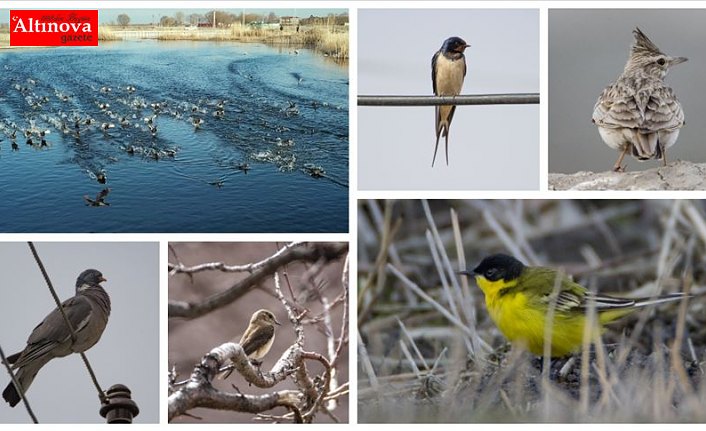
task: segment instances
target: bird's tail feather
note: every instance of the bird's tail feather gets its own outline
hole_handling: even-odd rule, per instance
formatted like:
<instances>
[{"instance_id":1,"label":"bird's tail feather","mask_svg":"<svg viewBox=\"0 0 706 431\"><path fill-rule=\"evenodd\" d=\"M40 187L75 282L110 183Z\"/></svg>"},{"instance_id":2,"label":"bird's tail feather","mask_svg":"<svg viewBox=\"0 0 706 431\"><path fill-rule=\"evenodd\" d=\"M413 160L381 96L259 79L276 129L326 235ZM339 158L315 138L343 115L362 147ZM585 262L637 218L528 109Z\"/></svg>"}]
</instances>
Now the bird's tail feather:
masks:
<instances>
[{"instance_id":1,"label":"bird's tail feather","mask_svg":"<svg viewBox=\"0 0 706 431\"><path fill-rule=\"evenodd\" d=\"M22 352L19 352L17 353L6 357L7 363L10 365L14 364L18 359Z\"/></svg>"},{"instance_id":2,"label":"bird's tail feather","mask_svg":"<svg viewBox=\"0 0 706 431\"><path fill-rule=\"evenodd\" d=\"M12 408L17 405L21 399L20 395L15 387L13 382L10 382L3 392L3 397L5 401L9 403Z\"/></svg>"},{"instance_id":3,"label":"bird's tail feather","mask_svg":"<svg viewBox=\"0 0 706 431\"><path fill-rule=\"evenodd\" d=\"M11 407L14 407L20 402L21 398L19 393L12 380L8 385L3 392L3 397L7 403L8 402ZM31 372L25 372L25 369L21 369L16 373L16 378L18 382L25 392L26 392L33 381L38 371L39 370L34 370Z\"/></svg>"},{"instance_id":4,"label":"bird's tail feather","mask_svg":"<svg viewBox=\"0 0 706 431\"><path fill-rule=\"evenodd\" d=\"M448 128L446 128L445 141L445 148L446 162L447 166L449 165L448 150Z\"/></svg>"},{"instance_id":5,"label":"bird's tail feather","mask_svg":"<svg viewBox=\"0 0 706 431\"><path fill-rule=\"evenodd\" d=\"M600 315L600 321L605 324L634 312L639 308L670 302L678 301L684 298L693 297L684 293L673 293L654 297L649 297L629 299L630 298L614 298L606 296L596 296L594 299L597 313Z\"/></svg>"},{"instance_id":6,"label":"bird's tail feather","mask_svg":"<svg viewBox=\"0 0 706 431\"><path fill-rule=\"evenodd\" d=\"M437 130L437 134L435 147L433 159L432 163L432 167L434 167L435 160L437 153L440 135Z\"/></svg>"},{"instance_id":7,"label":"bird's tail feather","mask_svg":"<svg viewBox=\"0 0 706 431\"><path fill-rule=\"evenodd\" d=\"M657 297L642 298L636 299L634 307L640 307L681 300L681 299L685 298L689 298L693 296L683 293L671 293L673 294L668 294Z\"/></svg>"}]
</instances>

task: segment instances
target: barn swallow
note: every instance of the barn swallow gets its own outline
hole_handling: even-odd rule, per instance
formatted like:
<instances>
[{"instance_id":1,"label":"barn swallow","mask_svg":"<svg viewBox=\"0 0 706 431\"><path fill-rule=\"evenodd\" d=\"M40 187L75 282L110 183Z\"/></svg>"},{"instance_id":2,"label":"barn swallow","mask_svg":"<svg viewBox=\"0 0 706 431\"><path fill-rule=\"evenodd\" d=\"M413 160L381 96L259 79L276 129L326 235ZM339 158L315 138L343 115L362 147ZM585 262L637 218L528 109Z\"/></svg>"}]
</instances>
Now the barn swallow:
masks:
<instances>
[{"instance_id":1,"label":"barn swallow","mask_svg":"<svg viewBox=\"0 0 706 431\"><path fill-rule=\"evenodd\" d=\"M432 81L434 94L438 96L455 96L460 94L466 73L466 66L464 54L464 50L470 46L462 39L458 37L451 37L445 40L440 50L435 53L432 59ZM448 135L449 129L456 107L451 105L444 105L440 106L436 106L436 141L433 161L431 166L433 167L438 147L440 135L445 137L446 153L446 161L448 166Z\"/></svg>"}]
</instances>

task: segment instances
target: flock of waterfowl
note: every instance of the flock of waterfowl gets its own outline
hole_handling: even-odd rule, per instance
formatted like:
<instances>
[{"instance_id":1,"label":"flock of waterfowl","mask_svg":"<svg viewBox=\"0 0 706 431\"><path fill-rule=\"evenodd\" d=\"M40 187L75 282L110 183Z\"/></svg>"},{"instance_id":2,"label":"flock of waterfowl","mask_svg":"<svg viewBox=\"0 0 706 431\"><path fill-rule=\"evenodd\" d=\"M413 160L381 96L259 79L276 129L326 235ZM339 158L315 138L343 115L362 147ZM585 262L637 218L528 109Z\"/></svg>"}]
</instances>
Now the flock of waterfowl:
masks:
<instances>
[{"instance_id":1,"label":"flock of waterfowl","mask_svg":"<svg viewBox=\"0 0 706 431\"><path fill-rule=\"evenodd\" d=\"M194 101L151 101L133 84L92 86L86 90L92 94L94 108L87 109L84 93L81 101L75 100L77 96L33 77L23 79L12 75L5 83L8 87L6 97L21 98L26 108L21 119L0 118L0 151L4 140L8 142L12 151L20 151L23 145L36 150L46 150L52 147L52 133L61 136L53 141L71 144L78 157L88 154L79 165L84 169L88 177L102 185L108 183L107 165L118 161L117 154L98 160L90 156L91 146L99 139L128 156L137 156L152 160L177 160L181 148L169 139L159 139L165 118L189 124L195 133L206 128L219 128L218 122L241 113L229 100L204 98ZM273 129L282 135L270 140L262 149L244 155L244 159L230 163L232 173L246 173L253 168L247 160L274 163L283 171L296 169L314 178L327 178L323 167L308 163L297 168L295 153L283 151L296 145L292 137L286 137L287 127L271 125L266 119L261 119L261 126ZM104 186L94 198L83 196L86 206L108 206L107 197L111 189ZM284 118L297 117L301 112L296 102L289 101L279 110ZM214 180L203 180L208 184L222 188L229 173ZM346 182L329 178L338 185L347 186ZM313 101L311 108L316 109L322 104Z\"/></svg>"}]
</instances>

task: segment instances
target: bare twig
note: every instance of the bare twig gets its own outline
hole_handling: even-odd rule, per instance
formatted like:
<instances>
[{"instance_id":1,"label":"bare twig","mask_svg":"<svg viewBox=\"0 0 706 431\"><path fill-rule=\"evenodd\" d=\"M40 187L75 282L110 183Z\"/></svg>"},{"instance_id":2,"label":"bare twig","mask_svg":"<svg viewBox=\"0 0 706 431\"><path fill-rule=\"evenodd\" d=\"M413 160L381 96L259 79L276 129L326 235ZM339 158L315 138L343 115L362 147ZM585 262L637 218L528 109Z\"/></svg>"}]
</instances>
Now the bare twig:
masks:
<instances>
[{"instance_id":1,"label":"bare twig","mask_svg":"<svg viewBox=\"0 0 706 431\"><path fill-rule=\"evenodd\" d=\"M251 274L228 289L210 296L199 302L169 301L168 310L169 319L176 317L190 319L197 318L217 309L225 306L237 300L271 275L280 267L290 262L297 261L316 261L323 258L334 261L348 251L348 243L318 243L313 246L301 249L301 243L292 243L297 246L285 247L284 252L279 252L267 259L254 265ZM177 273L187 270L182 268Z\"/></svg>"}]
</instances>

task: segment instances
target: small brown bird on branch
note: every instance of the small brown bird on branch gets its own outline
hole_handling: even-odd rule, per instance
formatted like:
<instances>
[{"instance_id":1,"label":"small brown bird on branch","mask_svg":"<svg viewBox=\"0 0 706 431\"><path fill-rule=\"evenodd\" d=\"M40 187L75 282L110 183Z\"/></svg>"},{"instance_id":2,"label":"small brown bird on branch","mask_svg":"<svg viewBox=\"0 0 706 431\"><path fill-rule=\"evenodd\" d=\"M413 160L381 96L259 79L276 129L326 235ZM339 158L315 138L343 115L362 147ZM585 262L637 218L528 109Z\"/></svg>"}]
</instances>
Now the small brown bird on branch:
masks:
<instances>
[{"instance_id":1,"label":"small brown bird on branch","mask_svg":"<svg viewBox=\"0 0 706 431\"><path fill-rule=\"evenodd\" d=\"M281 325L277 320L272 312L266 309L260 309L253 314L250 320L247 328L240 339L239 343L252 363L258 367L262 364L261 360L270 350L275 338L275 325ZM225 379L233 372L231 368L221 374L220 378Z\"/></svg>"}]
</instances>

